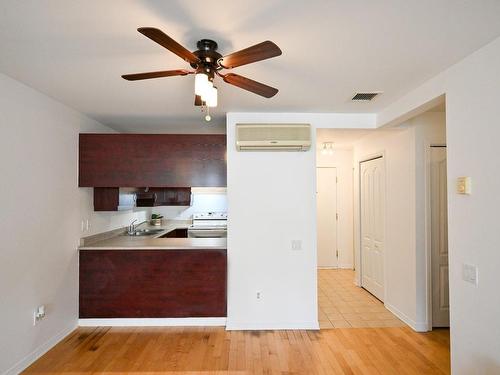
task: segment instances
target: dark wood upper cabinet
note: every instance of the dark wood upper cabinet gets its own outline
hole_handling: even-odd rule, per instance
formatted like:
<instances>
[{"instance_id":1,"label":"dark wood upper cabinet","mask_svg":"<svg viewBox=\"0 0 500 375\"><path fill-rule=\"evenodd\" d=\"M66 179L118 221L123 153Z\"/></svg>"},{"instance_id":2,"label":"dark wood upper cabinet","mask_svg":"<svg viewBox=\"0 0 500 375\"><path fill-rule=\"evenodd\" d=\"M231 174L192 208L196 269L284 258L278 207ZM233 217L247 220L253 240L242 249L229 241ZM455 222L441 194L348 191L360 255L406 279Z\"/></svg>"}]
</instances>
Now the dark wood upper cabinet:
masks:
<instances>
[{"instance_id":1,"label":"dark wood upper cabinet","mask_svg":"<svg viewBox=\"0 0 500 375\"><path fill-rule=\"evenodd\" d=\"M94 202L94 211L117 211L119 203L119 187L95 187L93 196Z\"/></svg>"},{"instance_id":2,"label":"dark wood upper cabinet","mask_svg":"<svg viewBox=\"0 0 500 375\"><path fill-rule=\"evenodd\" d=\"M147 192L136 192L136 206L139 207L168 206L190 206L191 202L191 188L149 188Z\"/></svg>"},{"instance_id":3,"label":"dark wood upper cabinet","mask_svg":"<svg viewBox=\"0 0 500 375\"><path fill-rule=\"evenodd\" d=\"M227 186L226 149L226 135L161 134L80 134L79 141L79 187L220 187Z\"/></svg>"}]
</instances>

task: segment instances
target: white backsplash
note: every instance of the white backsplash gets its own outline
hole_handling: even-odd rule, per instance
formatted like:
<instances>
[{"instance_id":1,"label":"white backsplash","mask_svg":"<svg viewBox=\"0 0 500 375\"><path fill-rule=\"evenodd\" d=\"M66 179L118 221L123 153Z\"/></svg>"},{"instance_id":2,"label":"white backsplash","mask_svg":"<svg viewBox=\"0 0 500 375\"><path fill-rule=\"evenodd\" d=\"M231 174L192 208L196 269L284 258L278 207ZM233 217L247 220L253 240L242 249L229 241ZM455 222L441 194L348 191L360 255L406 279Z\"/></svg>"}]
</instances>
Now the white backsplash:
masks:
<instances>
[{"instance_id":1,"label":"white backsplash","mask_svg":"<svg viewBox=\"0 0 500 375\"><path fill-rule=\"evenodd\" d=\"M121 211L105 212L97 212L93 211L93 193L91 188L79 188L81 215L81 236L83 237L100 233L115 229L129 225L132 220L137 219L139 222L150 219L152 213L158 213L163 215L166 220L187 220L191 219L193 213L204 212L227 212L227 195L224 193L214 193L194 192L192 196L192 205L188 207L186 206L171 206L151 207L135 208ZM87 220L89 223L88 230L86 227Z\"/></svg>"}]
</instances>

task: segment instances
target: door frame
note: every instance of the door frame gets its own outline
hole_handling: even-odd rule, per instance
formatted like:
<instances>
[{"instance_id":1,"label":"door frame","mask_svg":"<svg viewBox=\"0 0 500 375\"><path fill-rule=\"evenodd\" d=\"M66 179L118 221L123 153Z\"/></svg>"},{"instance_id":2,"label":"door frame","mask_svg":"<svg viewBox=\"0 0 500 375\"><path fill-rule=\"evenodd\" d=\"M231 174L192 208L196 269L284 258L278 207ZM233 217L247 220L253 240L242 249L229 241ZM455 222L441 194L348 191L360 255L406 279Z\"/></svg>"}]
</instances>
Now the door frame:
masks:
<instances>
[{"instance_id":1,"label":"door frame","mask_svg":"<svg viewBox=\"0 0 500 375\"><path fill-rule=\"evenodd\" d=\"M337 267L320 267L318 264L318 260L316 261L317 265L317 269L340 269L339 265L338 238L338 220L337 218L335 228L335 247L337 262ZM320 166L316 166L316 172L319 169L335 169L335 174L336 178L335 185L336 183L335 194L335 199L336 213L338 216L338 174L337 176L338 169L335 165L335 167L325 166L326 167ZM316 173L316 203L317 204L317 197L318 187L317 182L318 178ZM316 221L318 216L318 210L316 210ZM318 234L318 230L316 230L316 237Z\"/></svg>"},{"instance_id":2,"label":"door frame","mask_svg":"<svg viewBox=\"0 0 500 375\"><path fill-rule=\"evenodd\" d=\"M431 151L432 147L447 147L447 145L443 143L437 143L425 142L424 146L425 148L425 267L426 289L426 310L427 330L431 332L433 328L432 313L432 238L431 195ZM447 190L449 193L449 188Z\"/></svg>"},{"instance_id":3,"label":"door frame","mask_svg":"<svg viewBox=\"0 0 500 375\"><path fill-rule=\"evenodd\" d=\"M384 227L383 232L384 238L383 277L384 289L383 293L384 297L384 306L387 299L387 290L386 286L387 274L387 201L387 182L388 178L386 164L386 152L384 150L378 152L367 154L361 157L355 162L357 177L357 183L353 185L357 188L355 200L357 206L354 210L356 214L354 232L355 230L355 242L354 246L355 250L355 257L354 261L355 267L355 283L358 287L362 287L362 269L361 264L362 248L361 243L362 239L361 222L361 163L381 158L384 170L384 187L383 191L384 209L383 221Z\"/></svg>"}]
</instances>

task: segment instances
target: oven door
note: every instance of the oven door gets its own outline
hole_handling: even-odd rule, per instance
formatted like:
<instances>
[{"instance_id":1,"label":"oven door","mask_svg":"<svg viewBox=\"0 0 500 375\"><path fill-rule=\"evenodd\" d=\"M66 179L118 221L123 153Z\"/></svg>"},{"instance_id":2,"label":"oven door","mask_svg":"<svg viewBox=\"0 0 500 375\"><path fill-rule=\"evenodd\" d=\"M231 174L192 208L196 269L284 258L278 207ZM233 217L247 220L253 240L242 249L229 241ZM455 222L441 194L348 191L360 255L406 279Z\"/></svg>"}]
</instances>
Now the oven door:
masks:
<instances>
[{"instance_id":1,"label":"oven door","mask_svg":"<svg viewBox=\"0 0 500 375\"><path fill-rule=\"evenodd\" d=\"M226 238L227 236L227 229L223 228L209 228L211 229L205 228L207 229L199 228L189 228L188 231L188 238Z\"/></svg>"}]
</instances>

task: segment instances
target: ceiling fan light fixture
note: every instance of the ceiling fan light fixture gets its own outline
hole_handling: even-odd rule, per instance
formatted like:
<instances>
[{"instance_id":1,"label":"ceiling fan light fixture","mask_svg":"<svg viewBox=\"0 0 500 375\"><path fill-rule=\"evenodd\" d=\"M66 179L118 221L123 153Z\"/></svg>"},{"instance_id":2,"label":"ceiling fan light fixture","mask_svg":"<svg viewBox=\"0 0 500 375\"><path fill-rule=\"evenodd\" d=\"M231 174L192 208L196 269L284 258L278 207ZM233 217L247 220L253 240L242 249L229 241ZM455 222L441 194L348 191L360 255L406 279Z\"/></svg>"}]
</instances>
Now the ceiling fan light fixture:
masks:
<instances>
[{"instance_id":1,"label":"ceiling fan light fixture","mask_svg":"<svg viewBox=\"0 0 500 375\"><path fill-rule=\"evenodd\" d=\"M195 78L195 94L201 96L206 92L207 86L209 82L208 77L209 76L204 73L196 73Z\"/></svg>"},{"instance_id":2,"label":"ceiling fan light fixture","mask_svg":"<svg viewBox=\"0 0 500 375\"><path fill-rule=\"evenodd\" d=\"M201 108L202 112L206 111L205 121L211 121L210 108L216 107L218 103L218 97L217 88L212 84L216 75L221 78L224 82L266 98L270 98L278 93L278 89L272 87L234 73L221 74L220 70L234 68L279 56L283 53L276 44L268 40L227 55L222 55L217 51L218 46L215 41L208 39L202 39L197 42L198 50L192 52L177 42L158 28L152 27L139 27L137 31L181 58L191 66L192 70L182 69L129 74L121 75L124 80L133 81L165 77L184 76L194 74L195 78L194 88L195 94L194 105Z\"/></svg>"}]
</instances>

